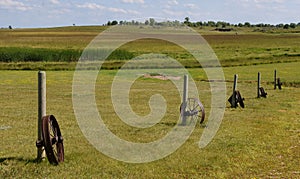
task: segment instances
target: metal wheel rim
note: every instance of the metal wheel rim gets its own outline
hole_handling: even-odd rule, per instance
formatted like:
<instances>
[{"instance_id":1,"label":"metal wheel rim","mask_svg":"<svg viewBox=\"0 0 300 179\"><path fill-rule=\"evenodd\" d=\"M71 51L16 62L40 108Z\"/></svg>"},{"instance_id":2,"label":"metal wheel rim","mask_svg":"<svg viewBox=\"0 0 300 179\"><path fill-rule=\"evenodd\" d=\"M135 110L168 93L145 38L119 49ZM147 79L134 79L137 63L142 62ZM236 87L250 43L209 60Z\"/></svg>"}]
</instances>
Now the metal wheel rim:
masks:
<instances>
[{"instance_id":1,"label":"metal wheel rim","mask_svg":"<svg viewBox=\"0 0 300 179\"><path fill-rule=\"evenodd\" d=\"M45 148L47 158L50 163L56 165L60 162L63 162L64 158L64 153L63 140L58 123L53 115L48 115L50 116L44 116L43 118L43 122L42 131Z\"/></svg>"}]
</instances>

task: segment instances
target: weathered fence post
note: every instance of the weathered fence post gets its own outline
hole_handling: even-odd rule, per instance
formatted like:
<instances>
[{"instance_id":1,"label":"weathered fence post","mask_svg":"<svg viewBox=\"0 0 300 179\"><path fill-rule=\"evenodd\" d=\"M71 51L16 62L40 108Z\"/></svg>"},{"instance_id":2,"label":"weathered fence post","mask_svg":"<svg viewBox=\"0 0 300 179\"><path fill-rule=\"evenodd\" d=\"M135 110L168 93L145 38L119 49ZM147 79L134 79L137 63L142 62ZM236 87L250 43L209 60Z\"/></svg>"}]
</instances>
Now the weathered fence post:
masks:
<instances>
[{"instance_id":1,"label":"weathered fence post","mask_svg":"<svg viewBox=\"0 0 300 179\"><path fill-rule=\"evenodd\" d=\"M231 101L232 100L231 102L232 106L231 105L232 108L237 106L233 105L234 104L236 104L236 93L237 85L238 75L236 74L235 73L234 78L233 91L232 95L233 93L232 97Z\"/></svg>"},{"instance_id":2,"label":"weathered fence post","mask_svg":"<svg viewBox=\"0 0 300 179\"><path fill-rule=\"evenodd\" d=\"M46 115L46 73L43 71L39 71L38 74L38 141L41 141L42 139L42 117ZM45 152L43 147L38 147L37 152L37 160L42 160L44 157L45 159Z\"/></svg>"},{"instance_id":3,"label":"weathered fence post","mask_svg":"<svg viewBox=\"0 0 300 179\"><path fill-rule=\"evenodd\" d=\"M187 102L188 98L188 75L184 75L184 79L183 92L183 100L182 98L183 107L186 107ZM185 108L183 109L184 111L182 117L182 125L185 125L186 123L186 117L184 113L185 113Z\"/></svg>"},{"instance_id":4,"label":"weathered fence post","mask_svg":"<svg viewBox=\"0 0 300 179\"><path fill-rule=\"evenodd\" d=\"M257 91L257 98L260 98L260 87L261 79L261 75L259 71L258 74L258 78Z\"/></svg>"},{"instance_id":5,"label":"weathered fence post","mask_svg":"<svg viewBox=\"0 0 300 179\"><path fill-rule=\"evenodd\" d=\"M275 70L274 73L274 91L277 87L277 70Z\"/></svg>"}]
</instances>

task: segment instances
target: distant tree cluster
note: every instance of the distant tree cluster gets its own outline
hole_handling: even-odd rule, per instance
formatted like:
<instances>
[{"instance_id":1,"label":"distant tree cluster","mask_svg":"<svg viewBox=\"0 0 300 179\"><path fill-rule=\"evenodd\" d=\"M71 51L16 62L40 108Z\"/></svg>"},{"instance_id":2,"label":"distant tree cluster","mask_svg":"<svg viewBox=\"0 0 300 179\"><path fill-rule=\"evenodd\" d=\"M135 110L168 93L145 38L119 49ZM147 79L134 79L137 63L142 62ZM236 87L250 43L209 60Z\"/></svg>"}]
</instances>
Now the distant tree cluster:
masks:
<instances>
[{"instance_id":1,"label":"distant tree cluster","mask_svg":"<svg viewBox=\"0 0 300 179\"><path fill-rule=\"evenodd\" d=\"M113 21L108 21L105 25L109 26L116 25L146 25L153 26L160 25L175 26L179 26L186 25L190 27L215 27L221 29L219 28L238 27L262 27L281 28L286 29L300 27L300 21L298 24L294 23L286 24L276 24L278 25L260 23L258 24L252 24L249 22L240 23L236 24L232 24L228 22L220 21L214 22L216 21L203 21L191 22L189 17L185 17L184 21L182 22L181 22L177 20L174 21L158 22L153 18L146 19L145 22L141 22L132 20L133 21L119 21L119 22L115 20Z\"/></svg>"},{"instance_id":2,"label":"distant tree cluster","mask_svg":"<svg viewBox=\"0 0 300 179\"><path fill-rule=\"evenodd\" d=\"M216 22L212 21L202 22L203 21L195 22L191 22L189 21L189 17L186 17L184 23L184 24L189 26L192 27L201 27L205 26L221 28L232 27L274 27L287 29L290 28L296 28L298 25L300 28L300 21L298 24L294 23L286 24L276 24L278 25L260 23L258 24L252 24L249 22L235 24L231 24L227 22L222 21L218 21Z\"/></svg>"},{"instance_id":3,"label":"distant tree cluster","mask_svg":"<svg viewBox=\"0 0 300 179\"><path fill-rule=\"evenodd\" d=\"M117 25L118 23L119 22L115 20L113 21L108 21L106 25L108 26Z\"/></svg>"},{"instance_id":4,"label":"distant tree cluster","mask_svg":"<svg viewBox=\"0 0 300 179\"><path fill-rule=\"evenodd\" d=\"M136 21L132 20L133 21L119 21L119 22L115 20L113 21L108 21L105 25L109 26L116 25L146 25L153 26L164 25L173 26L177 25L178 26L183 24L179 21L175 20L176 21L159 22L155 21L155 19L153 18L148 18L150 19L146 19L145 22Z\"/></svg>"}]
</instances>

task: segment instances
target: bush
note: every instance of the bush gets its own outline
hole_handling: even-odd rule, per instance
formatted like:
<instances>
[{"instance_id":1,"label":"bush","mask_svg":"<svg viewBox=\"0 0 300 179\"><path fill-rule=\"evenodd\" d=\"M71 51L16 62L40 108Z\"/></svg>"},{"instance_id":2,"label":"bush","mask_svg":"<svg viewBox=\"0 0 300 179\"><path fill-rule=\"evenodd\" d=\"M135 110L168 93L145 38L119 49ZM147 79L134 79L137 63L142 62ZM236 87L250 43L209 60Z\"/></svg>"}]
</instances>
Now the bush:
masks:
<instances>
[{"instance_id":1,"label":"bush","mask_svg":"<svg viewBox=\"0 0 300 179\"><path fill-rule=\"evenodd\" d=\"M108 60L129 60L135 57L135 55L131 52L130 52L126 50L118 49L114 51L113 51L107 59Z\"/></svg>"},{"instance_id":2,"label":"bush","mask_svg":"<svg viewBox=\"0 0 300 179\"><path fill-rule=\"evenodd\" d=\"M51 61L66 62L77 61L79 58L81 54L81 50L65 49L52 49L34 48L30 48L10 47L1 47L0 50L0 62L44 62Z\"/></svg>"}]
</instances>

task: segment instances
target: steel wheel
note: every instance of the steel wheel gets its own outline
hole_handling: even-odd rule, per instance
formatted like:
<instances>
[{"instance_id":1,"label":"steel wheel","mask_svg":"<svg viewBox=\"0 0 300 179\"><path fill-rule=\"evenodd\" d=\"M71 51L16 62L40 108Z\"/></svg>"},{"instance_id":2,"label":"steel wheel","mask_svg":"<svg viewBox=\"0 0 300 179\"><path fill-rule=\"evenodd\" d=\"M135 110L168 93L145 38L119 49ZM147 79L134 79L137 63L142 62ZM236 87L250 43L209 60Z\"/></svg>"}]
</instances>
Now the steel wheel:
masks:
<instances>
[{"instance_id":1,"label":"steel wheel","mask_svg":"<svg viewBox=\"0 0 300 179\"><path fill-rule=\"evenodd\" d=\"M194 98L188 98L187 102L186 103L182 103L180 107L181 117L187 119L185 120L190 122L199 120L200 122L200 124L202 124L205 118L205 112L204 107L200 101L198 99Z\"/></svg>"},{"instance_id":2,"label":"steel wheel","mask_svg":"<svg viewBox=\"0 0 300 179\"><path fill-rule=\"evenodd\" d=\"M60 162L63 162L64 160L64 153L63 138L61 134L59 126L57 122L57 121L53 115L48 115L50 116L44 116L42 119L42 132L46 154L47 157L49 162L52 164L56 165Z\"/></svg>"},{"instance_id":3,"label":"steel wheel","mask_svg":"<svg viewBox=\"0 0 300 179\"><path fill-rule=\"evenodd\" d=\"M238 103L239 103L242 108L246 107L244 105L244 101L243 103L244 100L241 95L239 91L236 91L236 99Z\"/></svg>"},{"instance_id":4,"label":"steel wheel","mask_svg":"<svg viewBox=\"0 0 300 179\"><path fill-rule=\"evenodd\" d=\"M265 99L267 97L267 93L265 91L263 87L261 87L259 88L260 92L260 96L264 97Z\"/></svg>"}]
</instances>

